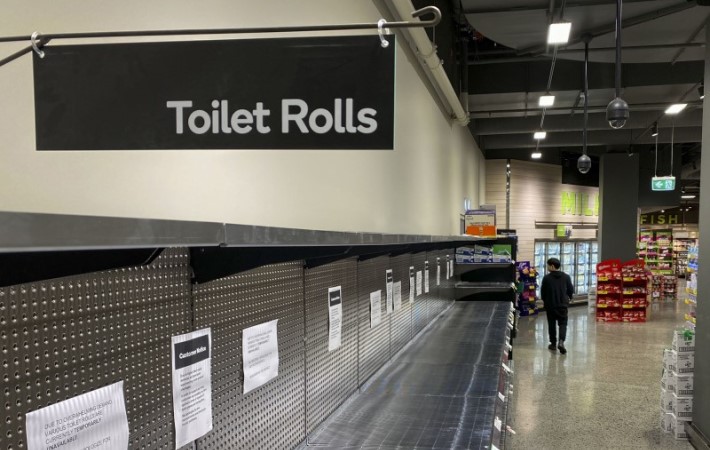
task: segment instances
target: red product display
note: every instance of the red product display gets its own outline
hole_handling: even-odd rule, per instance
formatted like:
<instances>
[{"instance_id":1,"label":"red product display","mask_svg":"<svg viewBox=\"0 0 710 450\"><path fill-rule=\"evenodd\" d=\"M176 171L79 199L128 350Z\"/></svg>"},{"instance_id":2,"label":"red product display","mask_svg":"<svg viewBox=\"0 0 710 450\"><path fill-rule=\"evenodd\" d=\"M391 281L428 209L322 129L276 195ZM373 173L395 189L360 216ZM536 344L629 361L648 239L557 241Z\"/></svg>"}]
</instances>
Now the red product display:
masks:
<instances>
[{"instance_id":1,"label":"red product display","mask_svg":"<svg viewBox=\"0 0 710 450\"><path fill-rule=\"evenodd\" d=\"M596 320L602 322L646 322L646 315L648 288L648 278L643 260L633 260L623 264L618 260L601 261L597 266L597 277L598 281L597 294L597 309Z\"/></svg>"}]
</instances>

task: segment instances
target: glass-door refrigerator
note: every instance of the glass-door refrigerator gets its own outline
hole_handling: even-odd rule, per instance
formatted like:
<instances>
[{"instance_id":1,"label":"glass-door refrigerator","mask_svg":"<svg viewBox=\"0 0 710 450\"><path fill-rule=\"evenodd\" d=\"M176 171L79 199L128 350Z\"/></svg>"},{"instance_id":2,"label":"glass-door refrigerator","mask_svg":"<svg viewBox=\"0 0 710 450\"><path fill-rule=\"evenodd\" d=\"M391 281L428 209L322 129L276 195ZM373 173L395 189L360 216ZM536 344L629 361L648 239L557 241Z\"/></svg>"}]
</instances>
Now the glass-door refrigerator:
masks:
<instances>
[{"instance_id":1,"label":"glass-door refrigerator","mask_svg":"<svg viewBox=\"0 0 710 450\"><path fill-rule=\"evenodd\" d=\"M590 286L597 284L596 273L596 266L599 262L598 243L597 241L592 241L590 248L590 264L589 273L591 274L590 279Z\"/></svg>"},{"instance_id":2,"label":"glass-door refrigerator","mask_svg":"<svg viewBox=\"0 0 710 450\"><path fill-rule=\"evenodd\" d=\"M573 280L575 285L575 293L579 295L583 295L588 293L589 285L589 278L590 274L589 270L590 250L590 242L577 242L576 247L576 276Z\"/></svg>"},{"instance_id":3,"label":"glass-door refrigerator","mask_svg":"<svg viewBox=\"0 0 710 450\"><path fill-rule=\"evenodd\" d=\"M573 282L574 285L576 277L575 262L575 242L563 242L561 246L562 250L560 259L561 263L561 270L568 274Z\"/></svg>"},{"instance_id":4,"label":"glass-door refrigerator","mask_svg":"<svg viewBox=\"0 0 710 450\"><path fill-rule=\"evenodd\" d=\"M541 282L541 278L546 274L546 268L547 242L535 242L534 253L534 265L539 275L538 279L538 283Z\"/></svg>"},{"instance_id":5,"label":"glass-door refrigerator","mask_svg":"<svg viewBox=\"0 0 710 450\"><path fill-rule=\"evenodd\" d=\"M561 247L560 242L547 242L547 252L545 260L546 260L553 257L561 260Z\"/></svg>"}]
</instances>

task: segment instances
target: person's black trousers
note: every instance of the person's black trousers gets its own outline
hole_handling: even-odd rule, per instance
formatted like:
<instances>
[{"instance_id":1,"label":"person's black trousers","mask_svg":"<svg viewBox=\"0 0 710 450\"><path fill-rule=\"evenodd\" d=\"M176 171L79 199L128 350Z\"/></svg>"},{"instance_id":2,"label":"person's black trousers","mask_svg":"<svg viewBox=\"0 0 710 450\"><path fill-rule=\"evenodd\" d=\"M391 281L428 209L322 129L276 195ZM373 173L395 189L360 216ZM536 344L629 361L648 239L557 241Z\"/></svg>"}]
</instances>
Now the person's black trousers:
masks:
<instances>
[{"instance_id":1,"label":"person's black trousers","mask_svg":"<svg viewBox=\"0 0 710 450\"><path fill-rule=\"evenodd\" d=\"M551 344L557 344L557 327L559 324L559 340L562 341L566 340L568 318L568 307L560 307L558 308L554 308L546 309L550 341Z\"/></svg>"}]
</instances>

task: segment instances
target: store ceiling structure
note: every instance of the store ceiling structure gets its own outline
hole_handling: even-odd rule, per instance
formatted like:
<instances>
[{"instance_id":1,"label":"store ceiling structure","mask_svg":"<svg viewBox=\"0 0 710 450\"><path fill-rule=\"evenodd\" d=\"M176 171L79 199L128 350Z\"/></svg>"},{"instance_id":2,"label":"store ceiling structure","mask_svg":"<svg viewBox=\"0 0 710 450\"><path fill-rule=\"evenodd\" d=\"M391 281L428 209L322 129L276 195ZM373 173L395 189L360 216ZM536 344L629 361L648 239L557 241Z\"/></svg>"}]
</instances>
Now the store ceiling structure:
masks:
<instances>
[{"instance_id":1,"label":"store ceiling structure","mask_svg":"<svg viewBox=\"0 0 710 450\"><path fill-rule=\"evenodd\" d=\"M548 160L567 152L581 153L583 120L583 83L584 35L590 36L589 93L589 153L595 156L610 151L637 152L655 148L655 140L650 133L655 121L660 125L659 146L670 146L672 126L676 148L684 152L684 163L690 164L698 158L701 138L702 104L698 90L703 79L704 67L705 23L710 16L710 8L685 0L623 0L622 64L622 96L630 105L631 115L626 126L619 130L611 129L605 119L606 106L614 97L615 18L616 0L461 0L462 13L476 33L476 40L469 45L469 70L468 105L471 116L470 128L488 158L528 159L537 144L532 135L539 128L542 110L538 105L538 98L546 93L554 47L546 45L548 24L562 17L573 24L569 44L559 46L550 91L556 98L554 107L546 109L544 124L547 137L538 144ZM679 102L689 103L687 109L673 118L663 114L668 105Z\"/></svg>"}]
</instances>

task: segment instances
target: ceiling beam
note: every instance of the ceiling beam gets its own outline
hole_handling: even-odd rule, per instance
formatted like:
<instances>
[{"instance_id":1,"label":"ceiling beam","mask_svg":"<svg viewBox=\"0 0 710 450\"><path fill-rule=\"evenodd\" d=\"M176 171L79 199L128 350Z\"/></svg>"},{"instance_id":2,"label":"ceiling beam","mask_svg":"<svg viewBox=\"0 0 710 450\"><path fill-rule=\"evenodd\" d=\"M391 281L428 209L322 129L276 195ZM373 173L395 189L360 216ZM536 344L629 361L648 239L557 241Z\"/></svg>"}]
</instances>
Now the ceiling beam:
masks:
<instances>
[{"instance_id":1,"label":"ceiling beam","mask_svg":"<svg viewBox=\"0 0 710 450\"><path fill-rule=\"evenodd\" d=\"M539 128L540 121L539 117L517 117L507 118L477 119L472 129L473 133L479 136L506 134L531 134ZM579 114L572 116L566 115L547 115L544 124L544 128L548 133L561 132L581 131L583 127L583 116ZM624 129L637 129L644 130L655 122L659 114L655 111L642 111L634 110ZM685 111L675 119L675 128L690 127L702 127L702 109L696 109L691 111ZM610 129L604 112L600 111L589 115L588 126L588 131L609 131ZM662 133L671 126L673 120L665 116L658 122Z\"/></svg>"},{"instance_id":2,"label":"ceiling beam","mask_svg":"<svg viewBox=\"0 0 710 450\"><path fill-rule=\"evenodd\" d=\"M528 116L539 116L543 113L541 108L537 107L532 109L512 109L470 110L470 117L474 119L499 119ZM670 103L674 103L676 101L667 101L669 102L657 103L631 104L629 106L632 114L643 111L664 111ZM577 106L577 108L570 106L568 107L560 107L546 108L546 117L549 117L561 114L565 115L571 112L578 112L583 111L583 107ZM597 105L595 106L589 106L589 114L600 114L606 112L606 105ZM702 101L696 101L687 103L690 110L702 107Z\"/></svg>"},{"instance_id":3,"label":"ceiling beam","mask_svg":"<svg viewBox=\"0 0 710 450\"><path fill-rule=\"evenodd\" d=\"M538 5L528 6L504 6L469 8L463 10L464 14L489 14L504 13L519 12L542 11L548 11L548 5L543 0ZM566 3L565 8L570 8L590 6L608 5L615 4L616 0L568 0ZM647 2L650 0L625 0L625 3L640 3Z\"/></svg>"},{"instance_id":4,"label":"ceiling beam","mask_svg":"<svg viewBox=\"0 0 710 450\"><path fill-rule=\"evenodd\" d=\"M680 3L622 20L622 28L626 28L648 22L698 6L695 1L689 1L687 0ZM576 32L575 37L571 39L565 47L579 44L583 42L583 36L588 35L593 39L616 31L616 22L614 21L603 25L593 28ZM521 49L517 52L520 54L528 54L537 55L546 53L548 48L548 44L542 44Z\"/></svg>"},{"instance_id":5,"label":"ceiling beam","mask_svg":"<svg viewBox=\"0 0 710 450\"><path fill-rule=\"evenodd\" d=\"M542 60L536 61L476 66L475 70L469 70L469 93L473 95L478 94L492 94L516 92L546 92L549 70L549 61ZM622 65L622 87L649 86L675 84L696 84L704 78L704 61L681 61L673 65L666 63L627 63ZM578 91L583 85L583 61L558 60L555 67L555 75L550 91ZM613 63L589 63L589 89L613 89L615 71Z\"/></svg>"},{"instance_id":6,"label":"ceiling beam","mask_svg":"<svg viewBox=\"0 0 710 450\"><path fill-rule=\"evenodd\" d=\"M518 52L514 49L499 49L497 50L491 50L483 52L477 52L473 51L469 52L469 65L476 65L485 64L489 59L491 63L518 62L522 62L527 58L538 58L536 60L540 60L544 57L518 57L517 60L514 56ZM705 42L686 42L684 43L656 44L646 45L637 45L623 46L621 51L646 51L653 50L674 49L685 50L686 48L705 47ZM583 54L584 48L566 48L557 50L558 55L573 54ZM610 52L615 52L616 47L589 47L589 53ZM486 58L491 56L499 58ZM550 61L550 57L544 56ZM502 58L507 55L509 58Z\"/></svg>"},{"instance_id":7,"label":"ceiling beam","mask_svg":"<svg viewBox=\"0 0 710 450\"><path fill-rule=\"evenodd\" d=\"M609 129L605 131L592 131L588 133L588 145L595 146L629 146L634 140L636 145L655 144L655 138L647 134L638 139L634 139L641 134L641 130L627 129L613 130ZM530 134L511 134L507 135L499 135L479 136L480 144L488 151L499 149L526 148L536 148L537 143ZM557 132L548 134L546 139L540 141L539 147L582 147L582 132ZM674 143L700 142L702 135L702 127L675 128ZM658 144L671 143L671 133L662 131L659 135Z\"/></svg>"}]
</instances>

